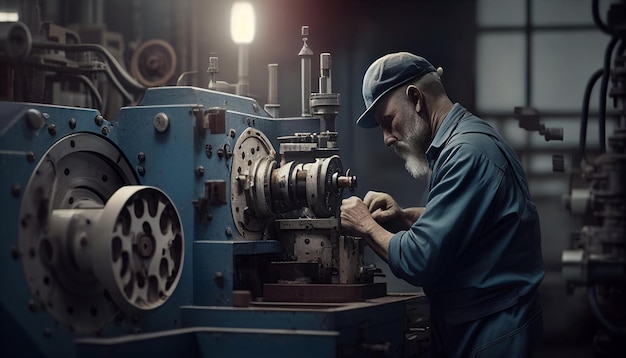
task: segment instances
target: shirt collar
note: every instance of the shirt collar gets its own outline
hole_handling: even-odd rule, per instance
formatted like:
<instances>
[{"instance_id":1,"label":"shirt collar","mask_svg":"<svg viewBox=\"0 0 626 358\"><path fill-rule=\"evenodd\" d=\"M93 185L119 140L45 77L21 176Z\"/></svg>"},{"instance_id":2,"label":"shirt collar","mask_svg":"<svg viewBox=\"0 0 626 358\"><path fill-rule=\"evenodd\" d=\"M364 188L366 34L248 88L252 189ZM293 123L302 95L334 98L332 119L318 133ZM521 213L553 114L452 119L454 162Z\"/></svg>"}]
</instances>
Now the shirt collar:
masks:
<instances>
[{"instance_id":1,"label":"shirt collar","mask_svg":"<svg viewBox=\"0 0 626 358\"><path fill-rule=\"evenodd\" d=\"M455 103L442 122L425 154L428 160L429 166L432 169L436 160L437 159L442 148L452 134L458 123L463 116L467 111L463 106L458 103Z\"/></svg>"}]
</instances>

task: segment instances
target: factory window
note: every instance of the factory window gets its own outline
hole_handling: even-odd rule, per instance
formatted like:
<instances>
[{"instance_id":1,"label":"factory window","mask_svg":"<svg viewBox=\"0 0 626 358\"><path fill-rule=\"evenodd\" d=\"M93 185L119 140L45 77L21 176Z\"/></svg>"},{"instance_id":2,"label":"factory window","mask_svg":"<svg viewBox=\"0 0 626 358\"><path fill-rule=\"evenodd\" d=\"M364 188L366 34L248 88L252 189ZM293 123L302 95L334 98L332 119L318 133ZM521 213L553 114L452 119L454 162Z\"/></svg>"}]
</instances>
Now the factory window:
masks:
<instances>
[{"instance_id":1,"label":"factory window","mask_svg":"<svg viewBox=\"0 0 626 358\"><path fill-rule=\"evenodd\" d=\"M0 22L14 22L19 20L19 17L17 12L0 12Z\"/></svg>"},{"instance_id":2,"label":"factory window","mask_svg":"<svg viewBox=\"0 0 626 358\"><path fill-rule=\"evenodd\" d=\"M497 128L513 145L522 159L530 182L539 184L529 189L538 195L561 196L567 191L567 175L560 173L548 173L533 162L548 154L564 155L567 167L578 166L577 151L579 144L581 110L586 83L595 71L602 67L605 49L610 37L597 28L593 20L591 0L477 0L476 20L477 24L476 56L476 112ZM563 128L564 140L559 142L548 142L537 132L525 132L513 115L515 106L533 107L539 112L541 123L548 127ZM592 93L590 105L590 117L587 129L587 147L591 150L599 147L598 121L599 93L599 83ZM539 190L542 178L548 180L563 180L562 190L552 191ZM604 22L612 0L600 0L599 12ZM611 133L614 124L607 118L606 133Z\"/></svg>"}]
</instances>

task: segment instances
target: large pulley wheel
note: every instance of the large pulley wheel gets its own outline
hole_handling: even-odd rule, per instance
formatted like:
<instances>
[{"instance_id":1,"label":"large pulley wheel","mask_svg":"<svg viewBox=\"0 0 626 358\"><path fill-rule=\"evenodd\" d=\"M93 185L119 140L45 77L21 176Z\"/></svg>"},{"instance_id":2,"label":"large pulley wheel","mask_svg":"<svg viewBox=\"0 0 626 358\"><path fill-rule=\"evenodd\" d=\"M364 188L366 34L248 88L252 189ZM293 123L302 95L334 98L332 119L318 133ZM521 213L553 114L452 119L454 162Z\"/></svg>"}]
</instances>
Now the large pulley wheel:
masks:
<instances>
[{"instance_id":1,"label":"large pulley wheel","mask_svg":"<svg viewBox=\"0 0 626 358\"><path fill-rule=\"evenodd\" d=\"M95 254L93 258L94 272L108 290L117 305L124 311L143 310L153 309L163 304L174 291L181 275L184 255L183 234L181 221L176 209L166 194L156 188L144 186L127 186L118 190L108 201L97 225L100 238L94 242Z\"/></svg>"},{"instance_id":2,"label":"large pulley wheel","mask_svg":"<svg viewBox=\"0 0 626 358\"><path fill-rule=\"evenodd\" d=\"M128 313L155 308L164 303L174 290L181 274L183 259L183 235L179 216L167 195L157 188L138 186L132 167L118 147L102 137L87 133L75 133L60 139L44 155L33 172L23 195L18 233L18 248L22 256L22 267L34 301L41 305L56 321L77 333L93 333L108 322L121 310Z\"/></svg>"}]
</instances>

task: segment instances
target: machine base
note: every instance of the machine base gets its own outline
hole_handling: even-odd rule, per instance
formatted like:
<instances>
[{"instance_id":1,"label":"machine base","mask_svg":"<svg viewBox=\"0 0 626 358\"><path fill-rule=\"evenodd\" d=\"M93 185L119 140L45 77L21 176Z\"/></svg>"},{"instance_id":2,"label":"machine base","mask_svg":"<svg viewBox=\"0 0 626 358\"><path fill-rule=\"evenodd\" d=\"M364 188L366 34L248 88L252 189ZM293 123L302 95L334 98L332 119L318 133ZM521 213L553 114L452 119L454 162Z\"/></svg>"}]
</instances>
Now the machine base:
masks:
<instances>
[{"instance_id":1,"label":"machine base","mask_svg":"<svg viewBox=\"0 0 626 358\"><path fill-rule=\"evenodd\" d=\"M264 284L263 289L263 300L266 302L295 302L318 303L336 303L359 302L369 299L382 297L386 295L386 283L370 283L368 284Z\"/></svg>"}]
</instances>

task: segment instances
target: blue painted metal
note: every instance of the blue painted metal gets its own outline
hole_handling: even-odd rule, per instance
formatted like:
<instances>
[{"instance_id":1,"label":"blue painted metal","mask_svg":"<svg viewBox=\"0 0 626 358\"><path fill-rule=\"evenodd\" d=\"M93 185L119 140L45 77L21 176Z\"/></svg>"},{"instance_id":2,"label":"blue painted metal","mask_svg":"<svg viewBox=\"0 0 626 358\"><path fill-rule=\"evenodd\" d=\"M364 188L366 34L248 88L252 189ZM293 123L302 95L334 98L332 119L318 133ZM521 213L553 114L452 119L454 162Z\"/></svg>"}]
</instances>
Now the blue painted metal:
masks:
<instances>
[{"instance_id":1,"label":"blue painted metal","mask_svg":"<svg viewBox=\"0 0 626 358\"><path fill-rule=\"evenodd\" d=\"M164 357L184 357L188 358L201 357L223 358L240 357L270 357L331 358L336 356L337 332L297 330L255 329L198 327L194 327L151 334L144 334L127 337L104 339L82 339L77 341L78 352L79 356L92 358L103 357L130 357L147 356L155 358Z\"/></svg>"},{"instance_id":2,"label":"blue painted metal","mask_svg":"<svg viewBox=\"0 0 626 358\"><path fill-rule=\"evenodd\" d=\"M72 357L75 353L75 348L72 342L73 334L57 324L36 301L27 284L21 261L27 253L18 251L18 225L22 191L26 188L31 175L38 162L55 142L71 133L88 132L103 137L102 128L111 129L111 123L105 120L100 127L94 120L100 112L90 109L23 103L14 103L0 102L0 215L3 233L0 242L0 279L6 286L0 295L0 340L0 356L5 357L20 355L59 357ZM29 109L40 111L45 119L45 125L37 129L33 129L27 124L26 113ZM72 129L69 124L71 119L75 120L76 127ZM115 140L115 133L108 133L109 140ZM32 153L32 160L28 160L28 153ZM52 125L55 130L49 132Z\"/></svg>"},{"instance_id":3,"label":"blue painted metal","mask_svg":"<svg viewBox=\"0 0 626 358\"><path fill-rule=\"evenodd\" d=\"M335 350L338 344L348 352L357 352L358 342L372 342L381 337L389 337L394 353L401 349L406 323L404 299L311 308L289 306L279 307L231 308L237 259L279 253L282 249L278 240L244 241L237 232L229 205L230 191L231 159L217 155L217 149L234 145L239 135L250 127L257 128L271 140L274 148L278 149L277 137L298 132L318 132L320 119L315 117L274 119L270 117L253 99L192 87L162 87L149 89L139 106L122 108L117 119L96 124L97 110L21 103L0 103L0 213L4 231L0 244L0 280L11 283L11 290L3 290L0 296L0 356L74 357L79 356L134 356L148 354L155 356L274 356L329 357L336 355L355 356ZM121 315L97 332L101 338L84 339L74 343L77 336L55 322L30 292L20 262L25 253L17 251L17 242L21 197L19 190L25 189L37 163L51 146L66 135L79 132L89 133L117 146L134 169L139 184L157 187L168 195L180 214L185 235L185 256L182 275L175 293L159 308L142 314ZM225 110L224 134L198 129L194 110L219 107ZM193 203L205 196L205 181L224 181L226 203L209 206L207 212L200 212ZM46 114L45 126L37 129L28 127L26 116L27 109L36 109ZM164 132L156 131L153 120L159 112L169 117L169 127ZM75 120L75 128L69 125L71 117ZM35 160L28 160L31 151Z\"/></svg>"},{"instance_id":4,"label":"blue painted metal","mask_svg":"<svg viewBox=\"0 0 626 358\"><path fill-rule=\"evenodd\" d=\"M337 344L339 350L345 352L341 355L347 357L359 356L349 353L360 344L376 344L382 342L389 343L387 356L392 357L402 356L407 320L407 305L415 304L425 298L413 296L389 296L360 302L340 304L318 304L254 303L249 307L215 307L190 306L181 308L182 326L193 327L201 324L215 327L305 330L330 331L339 333Z\"/></svg>"}]
</instances>

